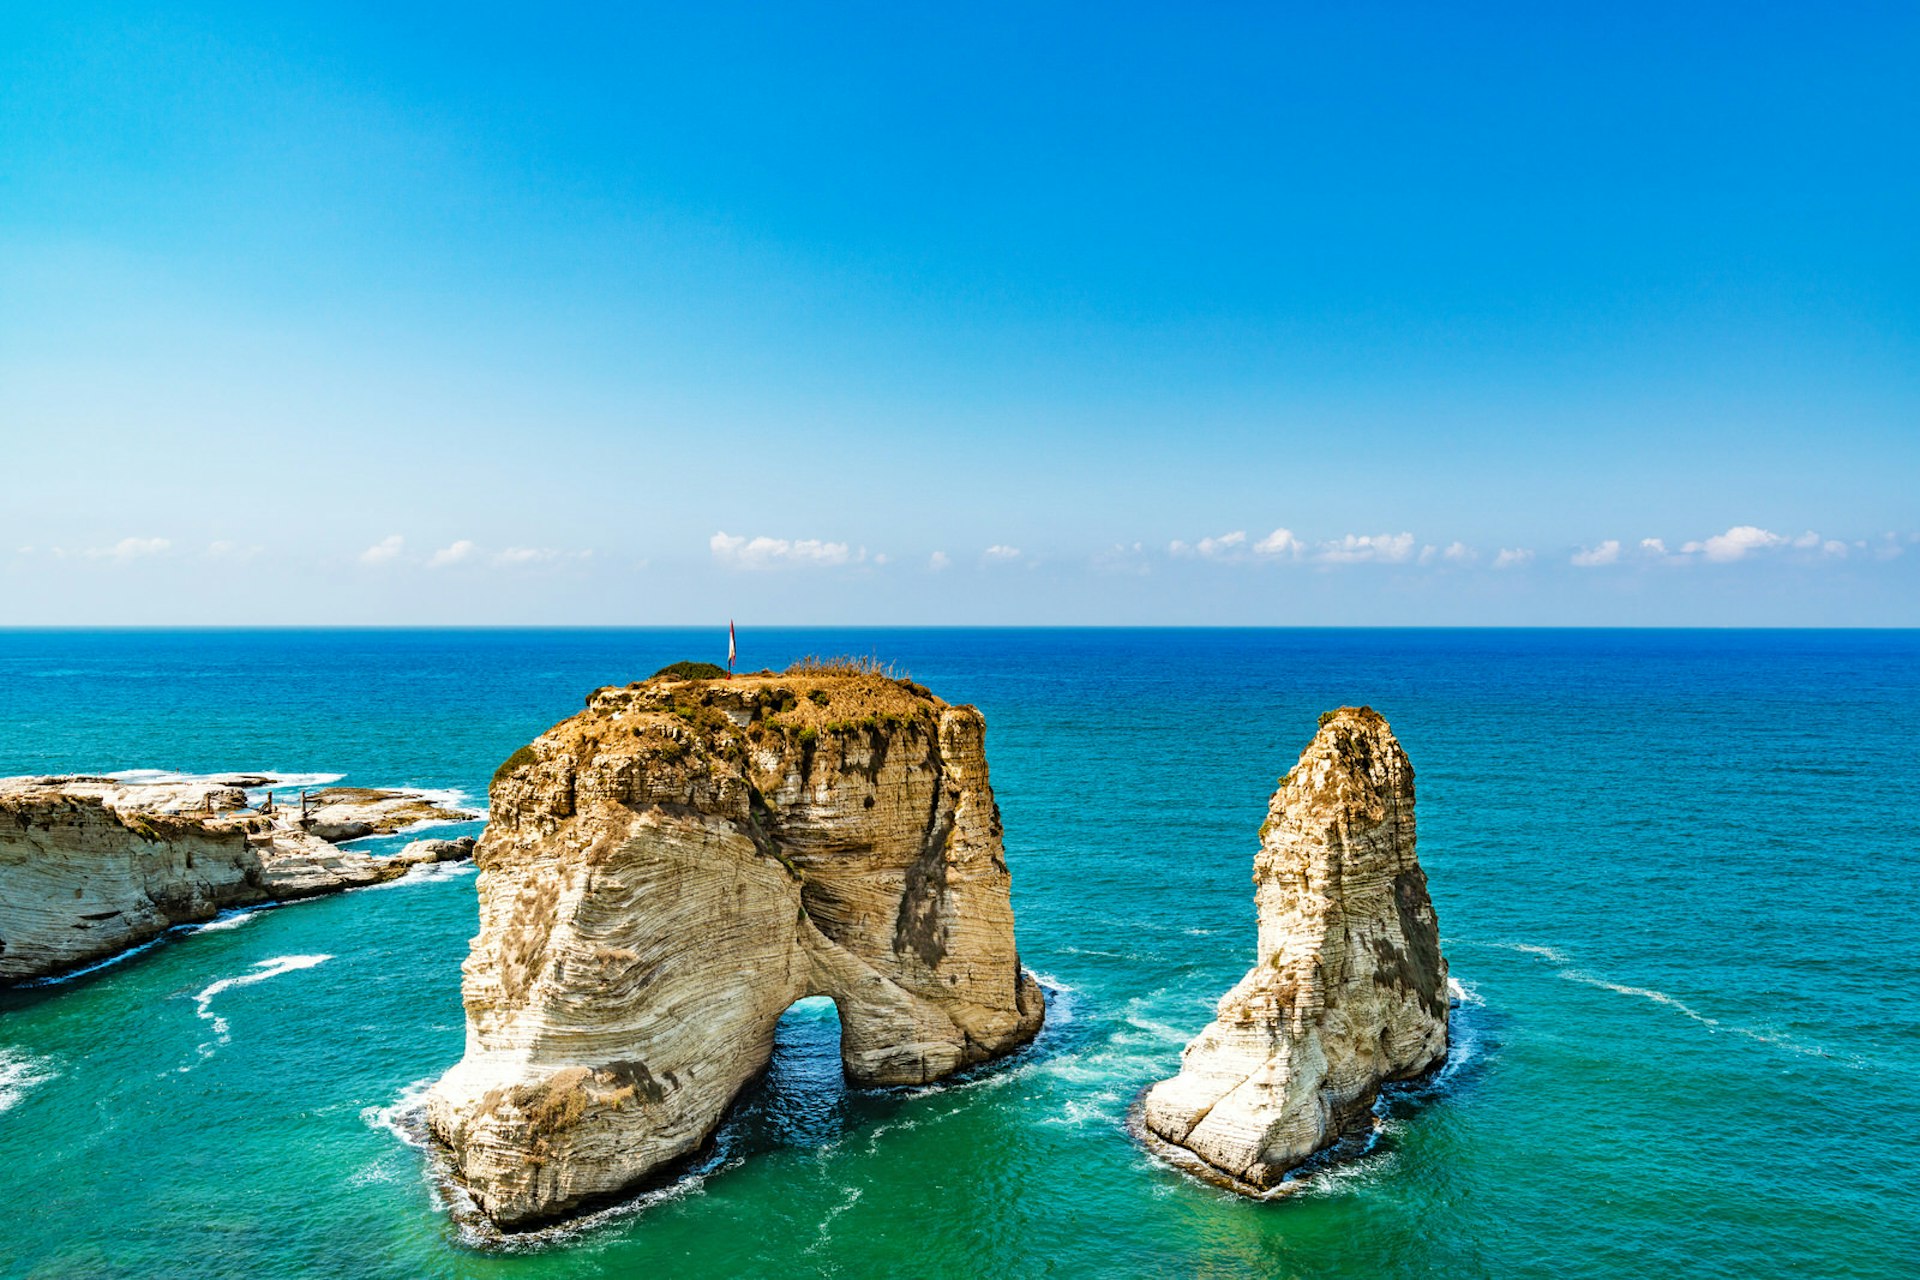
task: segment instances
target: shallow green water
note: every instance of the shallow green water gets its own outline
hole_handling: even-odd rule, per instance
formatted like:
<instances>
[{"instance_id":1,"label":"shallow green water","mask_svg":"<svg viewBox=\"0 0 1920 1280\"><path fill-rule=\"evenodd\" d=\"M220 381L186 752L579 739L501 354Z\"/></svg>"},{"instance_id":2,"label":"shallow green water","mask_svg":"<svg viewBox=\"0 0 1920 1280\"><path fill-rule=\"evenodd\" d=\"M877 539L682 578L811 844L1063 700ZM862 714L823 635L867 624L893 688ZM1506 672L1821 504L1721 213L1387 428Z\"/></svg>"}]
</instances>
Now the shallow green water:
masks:
<instances>
[{"instance_id":1,"label":"shallow green water","mask_svg":"<svg viewBox=\"0 0 1920 1280\"><path fill-rule=\"evenodd\" d=\"M458 966L476 922L468 869L227 920L68 983L0 994L0 1274L28 1276L1251 1275L1913 1275L1920 909L1912 744L1920 725L1920 640L1908 633L914 632L751 636L756 664L817 650L878 648L950 698L980 704L1007 829L1023 958L1052 985L1050 1026L1028 1054L960 1084L913 1092L848 1092L838 1080L831 1004L798 1005L784 1024L775 1068L728 1124L704 1173L575 1230L509 1253L472 1247L443 1212L395 1115L462 1051ZM1266 796L1329 705L1368 701L1388 714L1418 768L1421 845L1459 993L1453 1062L1433 1086L1393 1102L1377 1149L1282 1203L1253 1204L1191 1182L1143 1156L1123 1128L1136 1092L1164 1074L1252 955L1251 857ZM476 792L496 762L599 684L640 676L712 639L662 633L0 633L0 773L137 767L310 771Z\"/></svg>"}]
</instances>

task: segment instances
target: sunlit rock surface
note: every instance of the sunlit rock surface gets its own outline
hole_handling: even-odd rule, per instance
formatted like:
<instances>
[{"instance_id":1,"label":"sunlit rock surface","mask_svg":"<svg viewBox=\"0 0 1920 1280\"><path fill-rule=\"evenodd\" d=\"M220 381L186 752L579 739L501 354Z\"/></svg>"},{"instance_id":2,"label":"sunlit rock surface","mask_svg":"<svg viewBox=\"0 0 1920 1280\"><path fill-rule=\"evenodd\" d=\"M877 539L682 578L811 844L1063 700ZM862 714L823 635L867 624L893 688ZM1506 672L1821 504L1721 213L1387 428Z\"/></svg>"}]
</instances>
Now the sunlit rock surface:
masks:
<instances>
[{"instance_id":1,"label":"sunlit rock surface","mask_svg":"<svg viewBox=\"0 0 1920 1280\"><path fill-rule=\"evenodd\" d=\"M662 679L593 693L586 709L510 757L493 780L490 823L478 847L480 930L464 968L468 1051L429 1095L429 1123L480 1209L502 1227L531 1225L632 1186L702 1147L741 1087L768 1065L776 1022L795 999L824 994L839 1004L844 1069L852 1081L874 1084L924 1083L1015 1049L1036 1034L1045 1012L1039 988L1018 962L998 811L989 785L981 714L880 674L822 672L703 680Z\"/></svg>"},{"instance_id":2,"label":"sunlit rock surface","mask_svg":"<svg viewBox=\"0 0 1920 1280\"><path fill-rule=\"evenodd\" d=\"M1145 1098L1143 1119L1149 1144L1188 1167L1245 1192L1264 1193L1304 1160L1365 1123L1381 1084L1418 1077L1446 1058L1448 1027L1447 967L1439 947L1437 922L1415 848L1414 775L1409 761L1383 718L1368 708L1343 708L1323 715L1320 730L1272 797L1254 866L1258 931L1256 964L1219 1003L1216 1019L1186 1047L1179 1075L1155 1085Z\"/></svg>"}]
</instances>

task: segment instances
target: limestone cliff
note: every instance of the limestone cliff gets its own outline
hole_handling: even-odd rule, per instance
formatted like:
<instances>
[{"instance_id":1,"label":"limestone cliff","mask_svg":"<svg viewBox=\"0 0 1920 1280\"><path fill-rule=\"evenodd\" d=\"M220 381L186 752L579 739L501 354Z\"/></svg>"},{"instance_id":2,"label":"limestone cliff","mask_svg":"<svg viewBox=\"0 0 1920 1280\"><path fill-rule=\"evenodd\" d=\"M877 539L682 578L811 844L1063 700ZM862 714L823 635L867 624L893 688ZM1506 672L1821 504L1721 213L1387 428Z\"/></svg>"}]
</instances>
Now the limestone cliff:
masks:
<instances>
[{"instance_id":1,"label":"limestone cliff","mask_svg":"<svg viewBox=\"0 0 1920 1280\"><path fill-rule=\"evenodd\" d=\"M918 686L869 673L815 672L715 680L663 678L594 692L584 713L560 724L506 761L492 784L490 822L479 845L480 930L463 971L469 1035L465 1057L431 1091L428 1121L481 1210L505 1228L531 1225L627 1187L703 1145L740 1089L769 1064L776 1022L797 998L833 996L841 1015L843 1068L856 1083L925 1083L1029 1041L1044 1018L1041 991L1018 964L999 817L988 779L981 714L949 705Z\"/></svg>"},{"instance_id":2,"label":"limestone cliff","mask_svg":"<svg viewBox=\"0 0 1920 1280\"><path fill-rule=\"evenodd\" d=\"M414 847L393 858L340 849L302 826L297 809L268 814L252 810L245 789L221 781L141 784L96 777L0 778L0 986L54 975L111 957L181 924L206 921L225 908L315 896L393 879L417 864L449 856L439 848ZM357 792L351 800L353 819L377 829L424 817L418 798L403 792ZM436 808L443 820L473 816Z\"/></svg>"},{"instance_id":3,"label":"limestone cliff","mask_svg":"<svg viewBox=\"0 0 1920 1280\"><path fill-rule=\"evenodd\" d=\"M1278 1185L1287 1171L1365 1122L1382 1083L1419 1077L1446 1057L1448 1025L1447 967L1439 948L1437 921L1415 852L1414 770L1384 719L1369 708L1341 708L1322 717L1320 730L1272 797L1254 866L1258 931L1256 966L1219 1002L1216 1020L1186 1047L1179 1075L1155 1085L1145 1098L1143 1119L1150 1146L1239 1190L1260 1194Z\"/></svg>"}]
</instances>

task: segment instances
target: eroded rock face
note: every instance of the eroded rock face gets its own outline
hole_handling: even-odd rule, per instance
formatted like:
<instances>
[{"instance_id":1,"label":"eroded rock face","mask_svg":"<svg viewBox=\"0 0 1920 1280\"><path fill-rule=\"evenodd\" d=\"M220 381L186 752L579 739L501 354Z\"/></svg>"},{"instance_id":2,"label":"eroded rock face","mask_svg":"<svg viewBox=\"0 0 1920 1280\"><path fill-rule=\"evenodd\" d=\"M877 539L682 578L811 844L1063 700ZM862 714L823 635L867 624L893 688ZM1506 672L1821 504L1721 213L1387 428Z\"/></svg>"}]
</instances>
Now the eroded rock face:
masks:
<instances>
[{"instance_id":1,"label":"eroded rock face","mask_svg":"<svg viewBox=\"0 0 1920 1280\"><path fill-rule=\"evenodd\" d=\"M0 986L65 973L149 941L176 925L206 921L228 908L316 896L393 880L419 864L458 855L413 846L393 858L340 849L299 824L297 809L268 814L249 810L247 793L227 778L211 782L132 783L109 778L63 776L0 779ZM354 802L391 816L395 825L416 820L417 796L382 791L358 797Z\"/></svg>"},{"instance_id":2,"label":"eroded rock face","mask_svg":"<svg viewBox=\"0 0 1920 1280\"><path fill-rule=\"evenodd\" d=\"M482 1211L505 1228L532 1225L626 1188L703 1145L740 1089L769 1064L776 1022L797 998L826 994L840 1009L844 1070L857 1083L926 1083L1026 1043L1043 1020L1042 993L1018 963L998 812L989 786L980 713L879 675L765 675L727 680L661 680L595 692L586 712L557 726L504 764L491 789L491 820L478 847L481 928L463 970L468 1029L467 1055L431 1091L428 1120Z\"/></svg>"},{"instance_id":3,"label":"eroded rock face","mask_svg":"<svg viewBox=\"0 0 1920 1280\"><path fill-rule=\"evenodd\" d=\"M1381 1084L1417 1077L1445 1060L1448 1028L1447 972L1424 874L1415 855L1414 770L1384 719L1369 708L1343 708L1323 716L1320 730L1271 799L1254 868L1259 942L1255 967L1219 1002L1216 1019L1185 1049L1180 1074L1155 1086L1145 1097L1143 1117L1149 1143L1198 1171L1245 1192L1260 1193L1277 1186L1287 1171L1364 1123Z\"/></svg>"}]
</instances>

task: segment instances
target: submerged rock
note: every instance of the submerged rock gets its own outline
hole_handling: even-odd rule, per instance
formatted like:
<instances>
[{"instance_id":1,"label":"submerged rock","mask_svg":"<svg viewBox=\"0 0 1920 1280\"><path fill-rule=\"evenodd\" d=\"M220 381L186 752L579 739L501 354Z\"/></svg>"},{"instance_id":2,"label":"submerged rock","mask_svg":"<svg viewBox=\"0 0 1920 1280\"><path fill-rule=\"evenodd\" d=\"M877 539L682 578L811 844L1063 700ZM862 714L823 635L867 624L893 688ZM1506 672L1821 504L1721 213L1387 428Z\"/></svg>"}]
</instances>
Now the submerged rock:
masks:
<instances>
[{"instance_id":1,"label":"submerged rock","mask_svg":"<svg viewBox=\"0 0 1920 1280\"><path fill-rule=\"evenodd\" d=\"M297 807L268 814L247 809L247 794L232 781L136 783L97 776L0 778L0 986L51 976L106 959L152 939L176 925L202 922L231 907L310 897L392 880L424 861L444 860L439 850L384 857L340 849L300 824ZM357 790L353 802L397 826L419 820L421 799L412 793ZM473 816L435 807L450 820Z\"/></svg>"},{"instance_id":2,"label":"submerged rock","mask_svg":"<svg viewBox=\"0 0 1920 1280\"><path fill-rule=\"evenodd\" d=\"M1148 1144L1186 1167L1247 1193L1268 1192L1292 1169L1365 1123L1382 1083L1416 1078L1445 1060L1448 1040L1447 966L1439 948L1437 921L1415 850L1414 777L1411 765L1383 717L1365 707L1340 709L1323 715L1320 730L1272 797L1254 867L1259 934L1255 967L1219 1003L1216 1019L1187 1046L1179 1075L1155 1085L1145 1096L1143 1118Z\"/></svg>"},{"instance_id":3,"label":"submerged rock","mask_svg":"<svg viewBox=\"0 0 1920 1280\"><path fill-rule=\"evenodd\" d=\"M515 753L494 777L490 822L478 847L480 930L464 968L467 1054L430 1092L428 1122L481 1211L507 1229L534 1225L630 1187L702 1147L741 1088L769 1065L776 1022L796 999L823 994L837 1001L846 1076L862 1084L921 1084L1008 1052L1032 1039L1045 1014L1040 988L1018 963L999 816L988 779L981 714L942 702L920 687L870 673L765 674L728 680L662 678L592 694L587 709Z\"/></svg>"}]
</instances>

